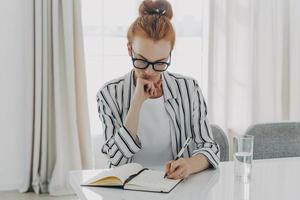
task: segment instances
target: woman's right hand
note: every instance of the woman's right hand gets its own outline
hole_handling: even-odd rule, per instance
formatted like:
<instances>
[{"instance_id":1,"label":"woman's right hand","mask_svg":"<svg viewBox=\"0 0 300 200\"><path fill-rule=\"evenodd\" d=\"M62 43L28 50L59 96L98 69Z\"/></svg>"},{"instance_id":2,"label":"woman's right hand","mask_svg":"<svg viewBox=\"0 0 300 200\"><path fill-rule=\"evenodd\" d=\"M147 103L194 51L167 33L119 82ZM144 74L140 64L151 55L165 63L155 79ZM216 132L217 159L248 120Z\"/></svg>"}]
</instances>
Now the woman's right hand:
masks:
<instances>
[{"instance_id":1,"label":"woman's right hand","mask_svg":"<svg viewBox=\"0 0 300 200\"><path fill-rule=\"evenodd\" d=\"M134 99L140 103L142 103L147 99L153 96L155 96L157 95L157 91L153 82L142 78L137 78L136 82L136 86L134 95Z\"/></svg>"},{"instance_id":2,"label":"woman's right hand","mask_svg":"<svg viewBox=\"0 0 300 200\"><path fill-rule=\"evenodd\" d=\"M145 79L140 78L136 78L136 85L134 95L133 94L133 99L130 105L130 108L127 115L125 119L124 125L137 143L138 140L137 133L138 122L139 118L139 112L144 101L152 96L156 95L157 91L153 82Z\"/></svg>"}]
</instances>

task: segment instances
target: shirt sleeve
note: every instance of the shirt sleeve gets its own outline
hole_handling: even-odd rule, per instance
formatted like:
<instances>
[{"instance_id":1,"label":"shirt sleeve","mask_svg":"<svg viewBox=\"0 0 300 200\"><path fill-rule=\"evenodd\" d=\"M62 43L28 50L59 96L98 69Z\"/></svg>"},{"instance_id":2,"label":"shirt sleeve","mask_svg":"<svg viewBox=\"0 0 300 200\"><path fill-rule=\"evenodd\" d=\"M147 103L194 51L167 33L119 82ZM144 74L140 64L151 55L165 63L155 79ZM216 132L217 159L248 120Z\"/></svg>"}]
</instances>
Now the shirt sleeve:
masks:
<instances>
[{"instance_id":1,"label":"shirt sleeve","mask_svg":"<svg viewBox=\"0 0 300 200\"><path fill-rule=\"evenodd\" d=\"M206 103L203 96L200 88L197 82L195 80L195 88L194 92L192 117L193 119L193 127L195 135L194 142L196 143L196 147L192 154L195 155L200 153L204 155L208 160L211 165L215 168L217 168L220 161L220 150L218 145L215 141L213 137L210 125L208 121L207 114L207 108Z\"/></svg>"},{"instance_id":2,"label":"shirt sleeve","mask_svg":"<svg viewBox=\"0 0 300 200\"><path fill-rule=\"evenodd\" d=\"M122 165L128 163L129 159L136 153L141 149L141 144L139 140L135 141L131 134L126 128L120 121L121 117L118 112L116 104L110 96L110 94L103 89L97 93L97 97L98 111L100 119L101 120L105 138L105 141L103 145L101 150L104 155L109 159L110 165L117 166Z\"/></svg>"}]
</instances>

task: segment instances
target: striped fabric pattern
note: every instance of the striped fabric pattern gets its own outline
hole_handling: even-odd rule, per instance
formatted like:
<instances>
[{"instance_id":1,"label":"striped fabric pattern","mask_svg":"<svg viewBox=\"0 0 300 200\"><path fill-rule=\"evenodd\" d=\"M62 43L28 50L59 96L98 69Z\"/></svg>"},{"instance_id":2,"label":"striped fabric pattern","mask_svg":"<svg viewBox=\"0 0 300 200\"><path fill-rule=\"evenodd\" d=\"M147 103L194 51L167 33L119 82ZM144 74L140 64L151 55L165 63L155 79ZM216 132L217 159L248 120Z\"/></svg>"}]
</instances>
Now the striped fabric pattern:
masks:
<instances>
[{"instance_id":1,"label":"striped fabric pattern","mask_svg":"<svg viewBox=\"0 0 300 200\"><path fill-rule=\"evenodd\" d=\"M199 85L195 79L166 71L161 74L163 80L162 84L165 108L170 117L171 125L171 136L173 157L175 157L180 150L186 139L191 136L193 140L184 153L182 157L189 157L200 153L206 156L211 165L216 169L220 161L220 150L218 144L214 141L210 126L207 117L207 107ZM133 88L133 70L120 78L115 79L105 84L97 93L98 111L104 130L105 142L102 147L102 152L109 158L110 166L118 166L131 162L133 157L142 147L141 143L134 140L130 133L123 124L130 107L134 92Z\"/></svg>"}]
</instances>

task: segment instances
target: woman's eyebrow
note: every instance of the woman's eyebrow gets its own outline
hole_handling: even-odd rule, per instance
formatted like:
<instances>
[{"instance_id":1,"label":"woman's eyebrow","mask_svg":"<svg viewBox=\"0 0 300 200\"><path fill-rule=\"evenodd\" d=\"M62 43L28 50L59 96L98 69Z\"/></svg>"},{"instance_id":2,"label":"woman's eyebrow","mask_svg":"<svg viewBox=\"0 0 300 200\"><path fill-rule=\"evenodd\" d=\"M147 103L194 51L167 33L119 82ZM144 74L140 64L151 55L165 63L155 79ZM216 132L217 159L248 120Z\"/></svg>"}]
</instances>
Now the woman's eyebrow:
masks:
<instances>
[{"instance_id":1,"label":"woman's eyebrow","mask_svg":"<svg viewBox=\"0 0 300 200\"><path fill-rule=\"evenodd\" d=\"M148 59L141 55L142 54L137 53L137 55L141 57L147 61L150 61ZM169 59L167 58L163 58L155 61L154 62L164 61L163 60Z\"/></svg>"}]
</instances>

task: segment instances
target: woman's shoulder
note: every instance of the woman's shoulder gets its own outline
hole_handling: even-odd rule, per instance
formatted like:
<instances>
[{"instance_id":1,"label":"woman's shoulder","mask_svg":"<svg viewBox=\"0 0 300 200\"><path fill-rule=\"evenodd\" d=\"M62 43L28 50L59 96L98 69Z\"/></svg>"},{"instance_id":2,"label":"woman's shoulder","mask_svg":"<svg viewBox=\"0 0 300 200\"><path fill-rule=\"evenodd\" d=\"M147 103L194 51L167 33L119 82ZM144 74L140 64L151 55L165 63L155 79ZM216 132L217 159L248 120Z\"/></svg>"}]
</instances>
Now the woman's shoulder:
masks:
<instances>
[{"instance_id":1,"label":"woman's shoulder","mask_svg":"<svg viewBox=\"0 0 300 200\"><path fill-rule=\"evenodd\" d=\"M176 73L174 73L168 72L168 76L172 79L170 82L174 81L173 82L173 83L177 91L176 92L180 94L181 93L185 90L184 94L193 95L199 94L201 97L202 98L203 98L203 94L197 79L196 79L192 77ZM185 98L185 96L183 95L178 95L182 98ZM199 92L196 92L197 91Z\"/></svg>"},{"instance_id":2,"label":"woman's shoulder","mask_svg":"<svg viewBox=\"0 0 300 200\"><path fill-rule=\"evenodd\" d=\"M126 77L127 75L127 74L120 77L118 77L104 83L100 89L98 90L97 95L101 92L105 91L108 87L115 88L119 86L119 85L123 85Z\"/></svg>"},{"instance_id":3,"label":"woman's shoulder","mask_svg":"<svg viewBox=\"0 0 300 200\"><path fill-rule=\"evenodd\" d=\"M183 81L191 84L195 86L196 87L198 87L198 82L195 78L185 75L171 72L167 72L167 73L170 77L176 81L185 80Z\"/></svg>"}]
</instances>

